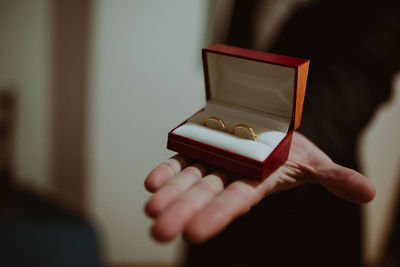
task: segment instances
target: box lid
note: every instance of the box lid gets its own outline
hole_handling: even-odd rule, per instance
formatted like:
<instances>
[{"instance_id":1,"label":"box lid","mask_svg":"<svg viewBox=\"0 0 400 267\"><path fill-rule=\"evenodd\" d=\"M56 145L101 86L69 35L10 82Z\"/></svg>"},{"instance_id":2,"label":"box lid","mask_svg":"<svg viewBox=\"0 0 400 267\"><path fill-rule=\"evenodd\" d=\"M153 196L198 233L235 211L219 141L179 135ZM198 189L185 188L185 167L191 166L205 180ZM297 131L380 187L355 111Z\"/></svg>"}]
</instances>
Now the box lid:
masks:
<instances>
[{"instance_id":1,"label":"box lid","mask_svg":"<svg viewBox=\"0 0 400 267\"><path fill-rule=\"evenodd\" d=\"M207 100L213 99L235 105L264 112L282 117L289 118L291 122L289 128L296 129L300 126L309 64L309 60L305 59L285 56L264 52L218 44L202 49L203 65L205 78L206 94Z\"/></svg>"}]
</instances>

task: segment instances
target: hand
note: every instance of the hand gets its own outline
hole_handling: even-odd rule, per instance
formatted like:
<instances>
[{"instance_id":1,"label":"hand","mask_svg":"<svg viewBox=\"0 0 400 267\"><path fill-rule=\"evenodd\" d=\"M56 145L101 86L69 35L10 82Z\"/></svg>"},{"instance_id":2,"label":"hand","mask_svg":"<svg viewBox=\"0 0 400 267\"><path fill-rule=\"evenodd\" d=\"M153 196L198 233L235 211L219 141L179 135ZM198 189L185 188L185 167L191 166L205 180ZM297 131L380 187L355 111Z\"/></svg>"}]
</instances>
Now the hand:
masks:
<instances>
[{"instance_id":1,"label":"hand","mask_svg":"<svg viewBox=\"0 0 400 267\"><path fill-rule=\"evenodd\" d=\"M203 242L217 234L238 217L249 211L251 207L272 193L289 189L304 183L320 184L337 196L356 203L364 203L373 199L375 195L375 189L371 182L363 175L355 171L336 164L314 144L296 131L293 136L289 158L284 164L266 179L259 181L236 178L230 180L227 174L219 171L208 173L205 167L200 163L192 164L190 160L180 155L176 155L158 166L149 174L145 181L145 186L147 190L155 194L150 198L145 207L146 213L155 220L151 230L152 236L159 241L169 241L182 233L187 240L194 242Z\"/></svg>"}]
</instances>

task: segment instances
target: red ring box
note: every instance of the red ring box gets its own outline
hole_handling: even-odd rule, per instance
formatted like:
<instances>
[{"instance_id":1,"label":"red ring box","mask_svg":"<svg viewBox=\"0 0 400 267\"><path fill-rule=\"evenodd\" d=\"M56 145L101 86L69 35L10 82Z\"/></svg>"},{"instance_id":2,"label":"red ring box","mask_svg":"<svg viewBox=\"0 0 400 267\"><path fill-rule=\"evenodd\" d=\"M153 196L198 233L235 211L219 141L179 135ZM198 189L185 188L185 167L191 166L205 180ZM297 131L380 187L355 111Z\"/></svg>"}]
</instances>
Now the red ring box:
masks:
<instances>
[{"instance_id":1,"label":"red ring box","mask_svg":"<svg viewBox=\"0 0 400 267\"><path fill-rule=\"evenodd\" d=\"M244 177L258 179L263 179L269 176L287 160L289 153L293 131L300 126L309 65L309 60L230 46L215 44L202 50L202 54L207 102L205 107L169 132L167 148L199 161L216 166ZM259 136L259 141L249 140L235 136L229 132L224 132L204 126L203 121L209 116L216 116L226 123L229 130L239 123L245 124L252 127Z\"/></svg>"}]
</instances>

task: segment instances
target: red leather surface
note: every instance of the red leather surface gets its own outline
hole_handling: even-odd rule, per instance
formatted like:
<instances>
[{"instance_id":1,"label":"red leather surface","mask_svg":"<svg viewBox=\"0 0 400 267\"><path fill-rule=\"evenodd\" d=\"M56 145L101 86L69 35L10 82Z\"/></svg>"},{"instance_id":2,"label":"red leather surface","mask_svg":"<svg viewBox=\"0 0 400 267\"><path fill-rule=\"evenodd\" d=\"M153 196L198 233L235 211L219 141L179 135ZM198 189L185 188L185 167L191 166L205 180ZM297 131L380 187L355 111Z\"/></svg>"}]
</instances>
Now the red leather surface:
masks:
<instances>
[{"instance_id":1,"label":"red leather surface","mask_svg":"<svg viewBox=\"0 0 400 267\"><path fill-rule=\"evenodd\" d=\"M264 52L217 44L202 50L205 84L207 101L210 97L210 91L208 81L207 53L216 53L263 62L296 68L296 75L294 85L295 89L293 99L293 115L289 130L286 136L268 157L262 162L234 153L174 134L170 131L168 135L168 141L167 148L194 159L205 163L219 167L228 171L233 172L240 176L257 179L265 179L284 163L288 157L293 133L293 129L299 128L300 123L309 64L309 60L300 58L296 58Z\"/></svg>"}]
</instances>

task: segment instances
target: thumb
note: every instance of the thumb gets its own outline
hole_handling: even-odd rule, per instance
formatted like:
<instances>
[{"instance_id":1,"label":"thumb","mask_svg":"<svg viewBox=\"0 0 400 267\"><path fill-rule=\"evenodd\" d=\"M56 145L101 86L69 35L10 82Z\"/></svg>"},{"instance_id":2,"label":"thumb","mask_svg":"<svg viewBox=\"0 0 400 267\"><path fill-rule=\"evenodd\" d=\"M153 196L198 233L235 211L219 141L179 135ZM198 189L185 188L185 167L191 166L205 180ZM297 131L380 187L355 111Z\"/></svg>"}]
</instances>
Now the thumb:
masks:
<instances>
[{"instance_id":1,"label":"thumb","mask_svg":"<svg viewBox=\"0 0 400 267\"><path fill-rule=\"evenodd\" d=\"M329 171L322 175L319 180L320 184L324 186L328 190L332 193L342 198L352 202L359 203L366 203L372 200L375 196L375 187L365 176L358 172L352 169L344 167L334 163L333 164Z\"/></svg>"}]
</instances>

